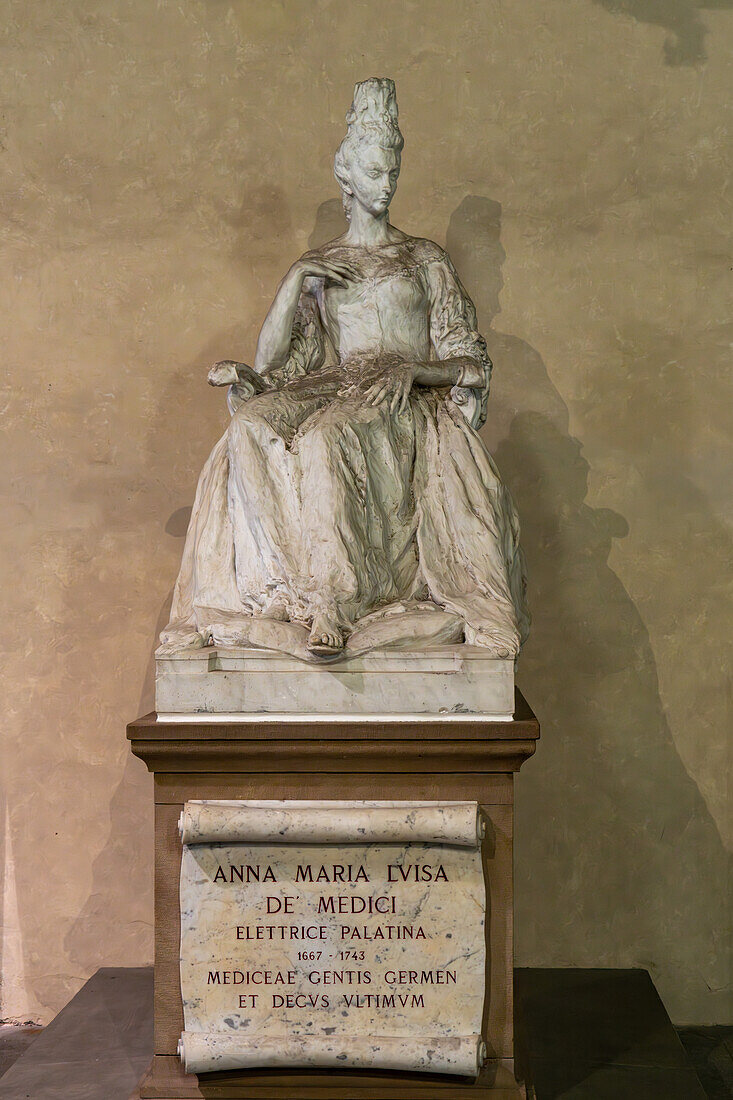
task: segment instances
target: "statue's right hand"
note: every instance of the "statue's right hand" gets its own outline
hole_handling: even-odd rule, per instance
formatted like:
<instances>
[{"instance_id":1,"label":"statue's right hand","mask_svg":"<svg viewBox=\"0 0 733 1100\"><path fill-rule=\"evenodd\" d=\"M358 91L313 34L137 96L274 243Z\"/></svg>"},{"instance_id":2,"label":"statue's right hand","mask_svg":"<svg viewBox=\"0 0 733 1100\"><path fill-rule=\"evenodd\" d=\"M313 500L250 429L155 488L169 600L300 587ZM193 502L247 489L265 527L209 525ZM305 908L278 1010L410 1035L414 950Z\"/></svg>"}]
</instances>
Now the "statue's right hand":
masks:
<instances>
[{"instance_id":1,"label":"statue's right hand","mask_svg":"<svg viewBox=\"0 0 733 1100\"><path fill-rule=\"evenodd\" d=\"M300 278L312 277L323 278L343 286L356 279L357 275L354 266L347 261L332 259L317 249L304 253L293 265L290 271Z\"/></svg>"},{"instance_id":2,"label":"statue's right hand","mask_svg":"<svg viewBox=\"0 0 733 1100\"><path fill-rule=\"evenodd\" d=\"M228 385L233 385L239 383L239 376L237 370L237 362L229 360L225 360L218 362L210 368L207 376L207 380L210 385L218 387Z\"/></svg>"}]
</instances>

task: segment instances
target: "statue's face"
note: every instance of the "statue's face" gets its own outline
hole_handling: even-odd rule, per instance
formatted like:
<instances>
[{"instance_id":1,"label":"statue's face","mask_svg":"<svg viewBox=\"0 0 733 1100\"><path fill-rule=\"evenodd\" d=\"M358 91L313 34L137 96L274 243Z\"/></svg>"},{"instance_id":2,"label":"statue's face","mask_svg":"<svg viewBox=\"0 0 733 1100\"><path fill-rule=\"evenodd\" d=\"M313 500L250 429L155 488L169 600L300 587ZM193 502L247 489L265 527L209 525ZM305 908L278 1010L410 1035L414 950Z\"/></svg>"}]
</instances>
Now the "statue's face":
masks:
<instances>
[{"instance_id":1,"label":"statue's face","mask_svg":"<svg viewBox=\"0 0 733 1100\"><path fill-rule=\"evenodd\" d=\"M400 153L392 149L385 149L375 145L367 145L357 150L350 163L349 182L354 200L375 217L384 213L388 208L396 189L400 167Z\"/></svg>"}]
</instances>

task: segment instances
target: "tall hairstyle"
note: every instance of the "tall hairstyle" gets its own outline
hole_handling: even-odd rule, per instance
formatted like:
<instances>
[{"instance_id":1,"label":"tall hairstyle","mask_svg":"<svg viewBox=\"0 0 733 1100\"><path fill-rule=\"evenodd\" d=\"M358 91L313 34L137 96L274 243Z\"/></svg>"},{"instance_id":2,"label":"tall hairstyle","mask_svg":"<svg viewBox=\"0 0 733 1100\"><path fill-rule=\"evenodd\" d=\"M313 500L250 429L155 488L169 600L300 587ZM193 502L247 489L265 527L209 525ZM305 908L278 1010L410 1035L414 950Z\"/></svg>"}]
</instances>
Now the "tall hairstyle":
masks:
<instances>
[{"instance_id":1,"label":"tall hairstyle","mask_svg":"<svg viewBox=\"0 0 733 1100\"><path fill-rule=\"evenodd\" d=\"M334 158L334 173L341 190L343 206L346 216L350 221L353 198L349 178L351 161L358 148L371 144L384 149L391 149L400 154L405 142L398 126L398 111L394 81L388 78L371 78L356 84L352 104L346 116L347 132Z\"/></svg>"}]
</instances>

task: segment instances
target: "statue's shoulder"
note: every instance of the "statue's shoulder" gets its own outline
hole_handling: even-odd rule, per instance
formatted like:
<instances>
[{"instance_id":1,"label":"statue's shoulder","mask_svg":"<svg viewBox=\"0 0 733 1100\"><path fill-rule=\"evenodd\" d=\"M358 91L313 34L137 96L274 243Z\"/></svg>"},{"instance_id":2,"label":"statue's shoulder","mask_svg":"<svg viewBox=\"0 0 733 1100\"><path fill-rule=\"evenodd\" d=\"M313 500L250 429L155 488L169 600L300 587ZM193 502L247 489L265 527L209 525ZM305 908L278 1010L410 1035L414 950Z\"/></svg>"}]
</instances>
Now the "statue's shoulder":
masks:
<instances>
[{"instance_id":1,"label":"statue's shoulder","mask_svg":"<svg viewBox=\"0 0 733 1100\"><path fill-rule=\"evenodd\" d=\"M337 252L349 251L349 247L345 240L346 235L345 233L340 236L324 243L318 246L312 250L313 254L328 255Z\"/></svg>"},{"instance_id":2,"label":"statue's shoulder","mask_svg":"<svg viewBox=\"0 0 733 1100\"><path fill-rule=\"evenodd\" d=\"M412 237L408 239L416 256L425 260L438 260L446 258L445 250L435 242L427 238Z\"/></svg>"},{"instance_id":3,"label":"statue's shoulder","mask_svg":"<svg viewBox=\"0 0 733 1100\"><path fill-rule=\"evenodd\" d=\"M449 262L448 256L445 250L435 242L429 239L413 237L408 239L408 243L413 254L415 261L421 263L432 263L436 262L443 263Z\"/></svg>"}]
</instances>

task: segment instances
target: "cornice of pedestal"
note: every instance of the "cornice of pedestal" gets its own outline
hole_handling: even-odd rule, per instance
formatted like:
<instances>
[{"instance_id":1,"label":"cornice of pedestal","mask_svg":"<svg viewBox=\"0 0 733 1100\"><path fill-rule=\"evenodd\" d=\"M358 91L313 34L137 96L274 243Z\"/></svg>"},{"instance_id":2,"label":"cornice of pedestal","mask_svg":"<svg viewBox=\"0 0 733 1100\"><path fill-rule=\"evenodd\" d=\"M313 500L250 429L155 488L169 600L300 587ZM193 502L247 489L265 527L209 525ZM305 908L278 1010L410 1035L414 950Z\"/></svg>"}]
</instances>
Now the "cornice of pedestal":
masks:
<instances>
[{"instance_id":1,"label":"cornice of pedestal","mask_svg":"<svg viewBox=\"0 0 733 1100\"><path fill-rule=\"evenodd\" d=\"M292 772L364 773L515 772L534 753L540 724L519 692L513 721L498 721L475 715L445 715L329 717L312 718L299 715L250 715L231 720L206 716L168 716L162 721L154 712L127 726L133 753L145 762L151 772L229 772L246 773Z\"/></svg>"}]
</instances>

